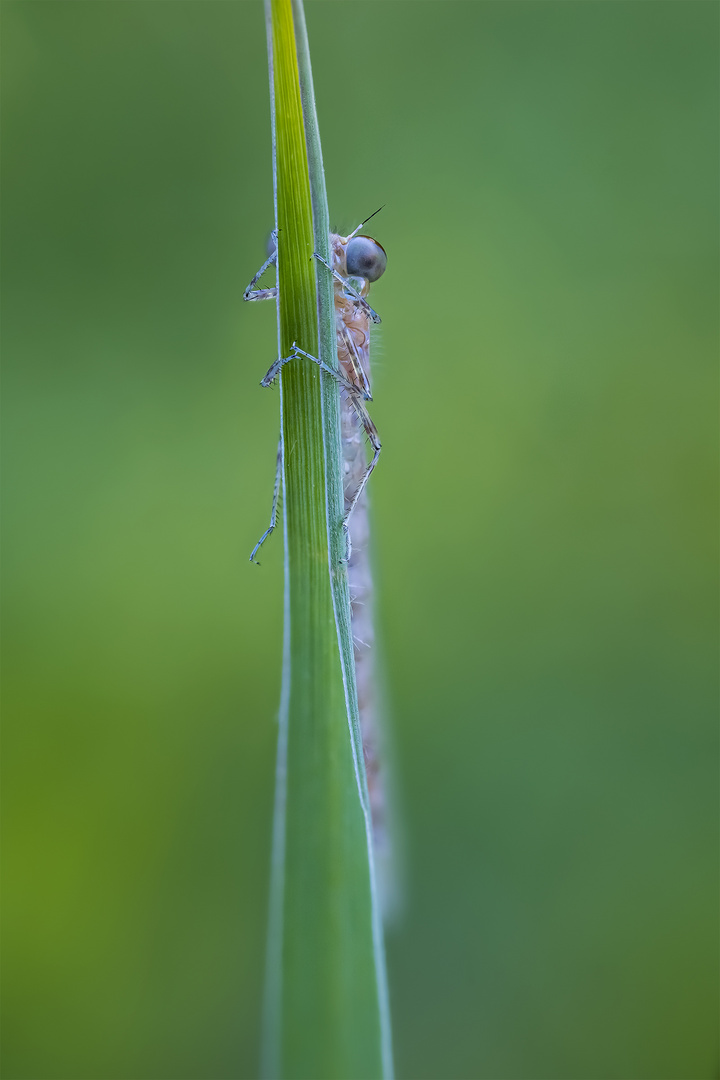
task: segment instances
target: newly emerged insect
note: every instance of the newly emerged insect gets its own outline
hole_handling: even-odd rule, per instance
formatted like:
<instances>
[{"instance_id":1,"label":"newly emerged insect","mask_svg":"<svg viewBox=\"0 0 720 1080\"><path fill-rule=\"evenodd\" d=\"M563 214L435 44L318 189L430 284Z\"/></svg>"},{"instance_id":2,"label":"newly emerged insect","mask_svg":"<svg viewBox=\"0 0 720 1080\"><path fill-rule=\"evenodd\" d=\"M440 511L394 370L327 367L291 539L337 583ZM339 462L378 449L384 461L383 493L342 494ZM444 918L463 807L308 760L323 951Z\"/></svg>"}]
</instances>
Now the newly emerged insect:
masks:
<instances>
[{"instance_id":1,"label":"newly emerged insect","mask_svg":"<svg viewBox=\"0 0 720 1080\"><path fill-rule=\"evenodd\" d=\"M388 260L382 246L371 237L360 233L368 218L347 237L330 233L331 264L315 253L315 258L333 277L339 371L335 371L295 343L289 356L277 359L260 383L270 387L286 363L311 361L332 376L342 388L341 427L344 473L345 511L343 521L352 619L359 712L373 827L375 855L383 864L390 865L391 844L386 821L386 803L381 771L381 732L377 714L373 655L373 592L369 550L369 523L364 491L382 449L377 431L364 403L371 400L369 356L371 324L382 321L366 300L371 284L382 277ZM249 560L254 563L259 549L276 527L283 463L283 438L280 434L270 525L253 549ZM244 300L278 299L278 288L255 289L259 279L277 259L274 234L269 257L244 291ZM365 444L366 436L372 452L369 462ZM353 544L350 540L349 522L352 515Z\"/></svg>"}]
</instances>

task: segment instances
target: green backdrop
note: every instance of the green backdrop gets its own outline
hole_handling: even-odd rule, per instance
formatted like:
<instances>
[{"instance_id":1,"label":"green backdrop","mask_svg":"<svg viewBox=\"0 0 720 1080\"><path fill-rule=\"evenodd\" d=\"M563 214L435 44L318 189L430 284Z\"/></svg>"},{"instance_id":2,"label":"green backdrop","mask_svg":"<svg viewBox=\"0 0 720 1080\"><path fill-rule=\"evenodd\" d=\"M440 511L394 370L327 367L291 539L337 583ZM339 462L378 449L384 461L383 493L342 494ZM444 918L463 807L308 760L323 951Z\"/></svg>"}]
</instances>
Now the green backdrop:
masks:
<instances>
[{"instance_id":1,"label":"green backdrop","mask_svg":"<svg viewBox=\"0 0 720 1080\"><path fill-rule=\"evenodd\" d=\"M343 232L384 203L372 230L388 251L388 272L372 293L384 321L374 339L375 415L385 450L372 482L382 633L403 820L404 910L387 940L398 1074L404 1078L702 1080L716 1076L717 940L715 524L718 6L703 2L308 2L307 13L332 215ZM257 385L275 354L273 305L243 306L241 292L262 260L273 213L263 8L256 2L5 0L4 19L5 713L5 1077L9 1080L217 1080L256 1077L281 636L281 541L273 536L259 571L246 560L269 515L280 399Z\"/></svg>"}]
</instances>

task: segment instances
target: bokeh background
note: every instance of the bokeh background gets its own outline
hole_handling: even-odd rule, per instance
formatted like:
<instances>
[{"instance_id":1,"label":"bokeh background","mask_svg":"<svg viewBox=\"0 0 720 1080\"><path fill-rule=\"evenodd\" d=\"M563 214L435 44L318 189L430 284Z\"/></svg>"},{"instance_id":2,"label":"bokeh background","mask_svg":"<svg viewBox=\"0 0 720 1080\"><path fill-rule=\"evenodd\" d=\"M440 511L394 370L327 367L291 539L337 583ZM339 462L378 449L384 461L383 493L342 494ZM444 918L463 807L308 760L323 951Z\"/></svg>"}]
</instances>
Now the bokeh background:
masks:
<instances>
[{"instance_id":1,"label":"bokeh background","mask_svg":"<svg viewBox=\"0 0 720 1080\"><path fill-rule=\"evenodd\" d=\"M387 942L399 1077L699 1080L717 1076L716 615L717 5L703 2L308 2L307 15L334 227L346 232L384 202L372 230L389 252L388 272L372 293L384 322L374 340L375 416L385 449L372 483L382 633L404 823L405 909ZM273 211L263 7L254 2L4 2L5 595L5 1077L9 1080L214 1080L256 1077L281 641L281 548L273 537L259 571L246 559L270 512L279 398L257 384L275 354L273 305L243 306L242 290L262 260Z\"/></svg>"}]
</instances>

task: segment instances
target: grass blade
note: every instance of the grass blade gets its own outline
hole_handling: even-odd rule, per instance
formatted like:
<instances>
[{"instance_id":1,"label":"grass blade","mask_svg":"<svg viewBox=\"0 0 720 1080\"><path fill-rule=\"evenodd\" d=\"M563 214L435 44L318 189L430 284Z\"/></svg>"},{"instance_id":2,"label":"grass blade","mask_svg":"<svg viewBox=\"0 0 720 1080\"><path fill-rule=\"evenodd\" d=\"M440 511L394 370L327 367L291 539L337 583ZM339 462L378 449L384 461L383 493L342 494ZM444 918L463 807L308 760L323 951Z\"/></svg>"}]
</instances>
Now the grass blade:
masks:
<instances>
[{"instance_id":1,"label":"grass blade","mask_svg":"<svg viewBox=\"0 0 720 1080\"><path fill-rule=\"evenodd\" d=\"M391 1077L392 1069L382 933L375 888L368 798L358 719L347 574L341 562L343 498L338 386L309 361L293 360L281 373L285 558L285 654L279 737L264 1043L264 1071L267 1076L328 1078ZM332 280L313 258L314 250L328 257L329 222L304 20L300 0L267 0L272 100L279 299L278 336L281 355L288 355L294 343L337 368Z\"/></svg>"}]
</instances>

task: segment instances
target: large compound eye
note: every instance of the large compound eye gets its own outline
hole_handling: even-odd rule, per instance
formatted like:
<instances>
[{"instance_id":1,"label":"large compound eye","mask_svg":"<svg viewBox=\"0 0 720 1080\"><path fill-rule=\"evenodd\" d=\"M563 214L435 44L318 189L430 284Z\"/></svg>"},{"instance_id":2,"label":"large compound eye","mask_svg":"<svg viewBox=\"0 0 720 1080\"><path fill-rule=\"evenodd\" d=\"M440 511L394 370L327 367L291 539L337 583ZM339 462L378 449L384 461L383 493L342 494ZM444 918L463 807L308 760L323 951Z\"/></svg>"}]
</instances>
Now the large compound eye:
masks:
<instances>
[{"instance_id":1,"label":"large compound eye","mask_svg":"<svg viewBox=\"0 0 720 1080\"><path fill-rule=\"evenodd\" d=\"M387 259L385 251L377 242L368 236L358 235L348 242L346 250L346 259L349 276L361 277L369 282L375 282L386 270Z\"/></svg>"}]
</instances>

